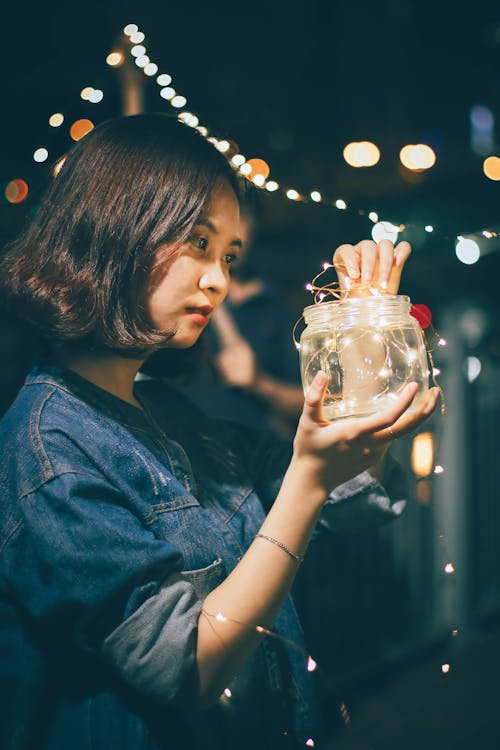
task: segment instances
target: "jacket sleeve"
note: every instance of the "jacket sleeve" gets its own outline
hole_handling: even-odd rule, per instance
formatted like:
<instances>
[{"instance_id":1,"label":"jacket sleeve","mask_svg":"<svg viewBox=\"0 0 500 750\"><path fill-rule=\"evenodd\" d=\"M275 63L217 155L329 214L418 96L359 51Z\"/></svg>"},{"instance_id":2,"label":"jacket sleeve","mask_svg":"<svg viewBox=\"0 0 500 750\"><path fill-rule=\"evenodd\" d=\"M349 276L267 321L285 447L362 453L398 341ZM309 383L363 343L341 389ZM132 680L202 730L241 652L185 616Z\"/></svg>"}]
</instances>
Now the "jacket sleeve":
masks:
<instances>
[{"instance_id":1,"label":"jacket sleeve","mask_svg":"<svg viewBox=\"0 0 500 750\"><path fill-rule=\"evenodd\" d=\"M320 518L318 532L322 527L339 534L355 533L376 528L400 516L406 506L408 489L403 469L391 455L387 454L385 458L383 475L380 482L367 471L336 487L331 493L325 504ZM261 435L242 429L239 445L245 456L244 461L255 483L255 487L267 511L279 492L283 476L292 457L292 446L269 435Z\"/></svg>"},{"instance_id":2,"label":"jacket sleeve","mask_svg":"<svg viewBox=\"0 0 500 750\"><path fill-rule=\"evenodd\" d=\"M133 688L159 700L170 700L176 695L194 664L197 624L201 608L201 600L192 583L181 575L182 555L172 544L156 537L125 505L117 490L98 475L69 472L51 479L20 501L22 516L2 552L2 567L20 607L39 632L61 647L70 657L80 658L88 653L111 664Z\"/></svg>"}]
</instances>

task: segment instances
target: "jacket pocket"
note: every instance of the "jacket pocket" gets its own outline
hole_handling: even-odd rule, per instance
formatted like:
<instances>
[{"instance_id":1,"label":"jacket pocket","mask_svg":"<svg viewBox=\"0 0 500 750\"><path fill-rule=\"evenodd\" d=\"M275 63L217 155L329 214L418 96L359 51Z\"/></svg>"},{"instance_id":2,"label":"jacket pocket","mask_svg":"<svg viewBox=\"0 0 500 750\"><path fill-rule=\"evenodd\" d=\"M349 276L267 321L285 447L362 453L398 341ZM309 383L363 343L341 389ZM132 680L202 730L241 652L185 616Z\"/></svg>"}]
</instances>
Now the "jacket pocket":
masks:
<instances>
[{"instance_id":1,"label":"jacket pocket","mask_svg":"<svg viewBox=\"0 0 500 750\"><path fill-rule=\"evenodd\" d=\"M203 599L224 580L227 574L223 560L218 558L208 566L200 569L188 571L182 571L180 575L192 584L198 597Z\"/></svg>"}]
</instances>

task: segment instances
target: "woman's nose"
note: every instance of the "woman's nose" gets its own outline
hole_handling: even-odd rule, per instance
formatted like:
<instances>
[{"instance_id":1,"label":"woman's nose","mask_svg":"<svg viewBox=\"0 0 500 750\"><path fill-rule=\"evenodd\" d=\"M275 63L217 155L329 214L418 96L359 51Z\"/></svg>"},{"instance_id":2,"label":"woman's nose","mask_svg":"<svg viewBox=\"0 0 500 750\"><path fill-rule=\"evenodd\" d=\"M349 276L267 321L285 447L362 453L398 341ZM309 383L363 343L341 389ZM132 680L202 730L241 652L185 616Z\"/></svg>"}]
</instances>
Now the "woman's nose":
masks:
<instances>
[{"instance_id":1,"label":"woman's nose","mask_svg":"<svg viewBox=\"0 0 500 750\"><path fill-rule=\"evenodd\" d=\"M228 284L228 273L222 266L220 262L211 264L207 269L206 267L200 279L199 285L201 289L209 289L215 292L224 294L227 292Z\"/></svg>"}]
</instances>

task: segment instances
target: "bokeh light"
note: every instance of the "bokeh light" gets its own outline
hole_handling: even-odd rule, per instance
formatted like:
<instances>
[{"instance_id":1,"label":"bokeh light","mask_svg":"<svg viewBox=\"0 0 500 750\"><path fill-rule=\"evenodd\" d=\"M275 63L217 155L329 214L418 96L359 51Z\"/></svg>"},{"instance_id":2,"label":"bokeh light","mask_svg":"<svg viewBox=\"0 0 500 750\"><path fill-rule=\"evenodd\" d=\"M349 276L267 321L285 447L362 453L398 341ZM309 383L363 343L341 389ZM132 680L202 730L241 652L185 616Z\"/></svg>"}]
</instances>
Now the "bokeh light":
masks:
<instances>
[{"instance_id":1,"label":"bokeh light","mask_svg":"<svg viewBox=\"0 0 500 750\"><path fill-rule=\"evenodd\" d=\"M358 168L375 166L380 159L380 151L376 145L367 141L363 141L361 142L353 142L346 145L343 151L343 156L345 160L350 166Z\"/></svg>"},{"instance_id":2,"label":"bokeh light","mask_svg":"<svg viewBox=\"0 0 500 750\"><path fill-rule=\"evenodd\" d=\"M34 162L41 163L47 160L49 154L47 149L43 147L36 149L33 155Z\"/></svg>"},{"instance_id":3,"label":"bokeh light","mask_svg":"<svg viewBox=\"0 0 500 750\"><path fill-rule=\"evenodd\" d=\"M436 156L432 148L425 144L410 144L403 147L400 152L400 159L402 164L408 169L415 171L423 171L432 167L436 161Z\"/></svg>"},{"instance_id":4,"label":"bokeh light","mask_svg":"<svg viewBox=\"0 0 500 750\"><path fill-rule=\"evenodd\" d=\"M82 89L80 93L80 97L84 100L88 100L90 95L94 90L93 87L87 86Z\"/></svg>"},{"instance_id":5,"label":"bokeh light","mask_svg":"<svg viewBox=\"0 0 500 750\"><path fill-rule=\"evenodd\" d=\"M78 141L94 128L94 124L91 120L87 119L79 119L72 124L70 130L70 135L73 140Z\"/></svg>"},{"instance_id":6,"label":"bokeh light","mask_svg":"<svg viewBox=\"0 0 500 750\"><path fill-rule=\"evenodd\" d=\"M88 97L88 101L92 103L98 103L102 100L104 95L102 90L98 89L93 89L91 93L90 93Z\"/></svg>"},{"instance_id":7,"label":"bokeh light","mask_svg":"<svg viewBox=\"0 0 500 750\"><path fill-rule=\"evenodd\" d=\"M109 54L106 58L106 63L112 67L116 67L120 66L123 62L124 58L121 52L115 51Z\"/></svg>"},{"instance_id":8,"label":"bokeh light","mask_svg":"<svg viewBox=\"0 0 500 750\"><path fill-rule=\"evenodd\" d=\"M50 116L48 123L49 122L50 127L57 127L61 126L64 121L64 115L61 113L55 113Z\"/></svg>"},{"instance_id":9,"label":"bokeh light","mask_svg":"<svg viewBox=\"0 0 500 750\"><path fill-rule=\"evenodd\" d=\"M478 244L473 240L460 237L456 243L455 250L457 257L463 264L470 265L476 263L480 257L480 250Z\"/></svg>"},{"instance_id":10,"label":"bokeh light","mask_svg":"<svg viewBox=\"0 0 500 750\"><path fill-rule=\"evenodd\" d=\"M496 181L500 180L500 158L494 156L490 156L484 160L483 165L483 171L486 177L492 180Z\"/></svg>"},{"instance_id":11,"label":"bokeh light","mask_svg":"<svg viewBox=\"0 0 500 750\"><path fill-rule=\"evenodd\" d=\"M262 159L258 158L251 158L246 162L250 168L250 172L247 174L250 174L252 178L258 174L262 175L266 180L269 175L270 171L270 167L267 162Z\"/></svg>"},{"instance_id":12,"label":"bokeh light","mask_svg":"<svg viewBox=\"0 0 500 750\"><path fill-rule=\"evenodd\" d=\"M395 242L398 236L399 231L399 227L387 221L381 221L374 224L371 232L373 240L377 243L384 239L388 239L393 242Z\"/></svg>"},{"instance_id":13,"label":"bokeh light","mask_svg":"<svg viewBox=\"0 0 500 750\"><path fill-rule=\"evenodd\" d=\"M29 190L27 182L19 177L10 181L5 188L5 197L8 202L12 204L18 204L25 200L28 195Z\"/></svg>"}]
</instances>

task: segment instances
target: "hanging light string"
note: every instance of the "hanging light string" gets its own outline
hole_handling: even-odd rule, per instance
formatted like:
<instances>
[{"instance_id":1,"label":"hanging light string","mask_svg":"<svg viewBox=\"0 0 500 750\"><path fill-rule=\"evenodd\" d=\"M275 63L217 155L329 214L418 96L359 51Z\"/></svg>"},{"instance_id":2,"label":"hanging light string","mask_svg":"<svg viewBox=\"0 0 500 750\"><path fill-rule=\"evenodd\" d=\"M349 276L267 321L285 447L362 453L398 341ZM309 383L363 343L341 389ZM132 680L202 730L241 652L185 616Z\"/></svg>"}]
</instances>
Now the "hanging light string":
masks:
<instances>
[{"instance_id":1,"label":"hanging light string","mask_svg":"<svg viewBox=\"0 0 500 750\"><path fill-rule=\"evenodd\" d=\"M317 188L309 191L300 190L294 187L281 185L275 179L269 179L271 169L263 159L249 159L241 153L235 141L216 137L206 125L201 124L198 115L186 109L188 99L174 88L172 75L168 73L158 73L160 67L151 60L145 45L145 34L134 24L129 24L122 30L129 43L129 52L136 66L142 69L144 75L150 78L157 75L156 80L159 87L159 95L175 109L180 111L178 115L179 120L196 129L221 152L225 154L234 169L259 189L270 193L277 192L292 202L322 204L330 206L340 211L346 211L365 217L373 223L372 234L377 242L386 237L395 240L399 234L409 229L423 229L428 233L435 233L435 227L428 223L395 223L388 221L381 221L376 210L350 207L342 197L333 198L324 196ZM482 230L454 235L438 233L442 239L455 242L457 255L465 263L473 263L478 259L480 251L475 238L482 241L499 237L500 233L490 227Z\"/></svg>"}]
</instances>

